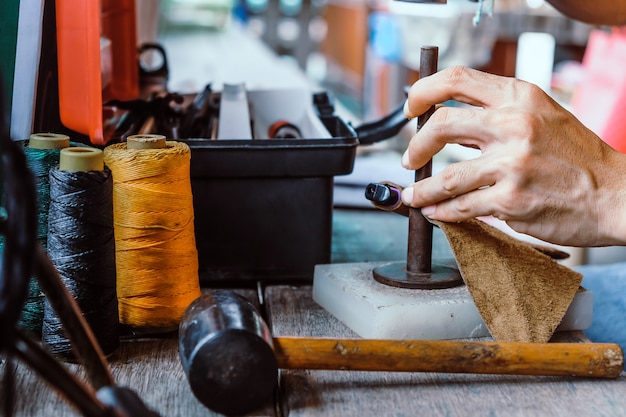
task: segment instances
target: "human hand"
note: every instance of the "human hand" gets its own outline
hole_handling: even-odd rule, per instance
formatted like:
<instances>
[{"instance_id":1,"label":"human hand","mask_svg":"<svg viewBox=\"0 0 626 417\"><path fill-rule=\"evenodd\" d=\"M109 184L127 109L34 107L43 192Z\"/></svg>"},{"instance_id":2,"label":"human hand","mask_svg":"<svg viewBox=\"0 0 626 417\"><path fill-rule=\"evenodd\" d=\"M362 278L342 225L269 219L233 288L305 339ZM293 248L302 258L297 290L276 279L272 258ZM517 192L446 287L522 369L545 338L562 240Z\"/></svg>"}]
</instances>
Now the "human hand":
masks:
<instances>
[{"instance_id":1,"label":"human hand","mask_svg":"<svg viewBox=\"0 0 626 417\"><path fill-rule=\"evenodd\" d=\"M422 214L434 220L451 222L491 215L506 222L512 229L552 243L574 246L626 245L626 156L615 151L535 85L511 78L497 76L464 67L452 67L419 80L411 87L405 107L405 114L409 119L420 115L433 105L450 99L475 106L471 108L440 107L413 137L402 159L403 167L416 170L425 164L449 142L480 149L482 154L474 159L451 164L437 174L405 188L402 195L405 204L422 208Z\"/></svg>"}]
</instances>

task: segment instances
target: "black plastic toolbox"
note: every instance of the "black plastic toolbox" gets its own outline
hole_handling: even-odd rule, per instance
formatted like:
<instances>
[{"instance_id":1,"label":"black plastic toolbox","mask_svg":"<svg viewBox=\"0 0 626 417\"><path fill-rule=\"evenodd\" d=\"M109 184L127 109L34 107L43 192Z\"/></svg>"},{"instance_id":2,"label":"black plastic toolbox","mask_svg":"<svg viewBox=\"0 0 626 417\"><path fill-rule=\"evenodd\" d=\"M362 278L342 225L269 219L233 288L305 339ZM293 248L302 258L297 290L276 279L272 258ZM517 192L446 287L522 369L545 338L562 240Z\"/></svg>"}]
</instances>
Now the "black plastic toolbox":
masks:
<instances>
[{"instance_id":1,"label":"black plastic toolbox","mask_svg":"<svg viewBox=\"0 0 626 417\"><path fill-rule=\"evenodd\" d=\"M305 136L301 139L257 139L249 140L231 139L181 139L191 147L191 179L194 202L196 243L199 255L200 280L205 283L259 280L264 281L312 280L315 264L330 263L334 175L351 174L359 141L355 129L335 115L327 95L319 92L310 101L316 117L326 131L318 137ZM276 102L276 114L281 114L280 103ZM264 123L255 120L257 126Z\"/></svg>"}]
</instances>

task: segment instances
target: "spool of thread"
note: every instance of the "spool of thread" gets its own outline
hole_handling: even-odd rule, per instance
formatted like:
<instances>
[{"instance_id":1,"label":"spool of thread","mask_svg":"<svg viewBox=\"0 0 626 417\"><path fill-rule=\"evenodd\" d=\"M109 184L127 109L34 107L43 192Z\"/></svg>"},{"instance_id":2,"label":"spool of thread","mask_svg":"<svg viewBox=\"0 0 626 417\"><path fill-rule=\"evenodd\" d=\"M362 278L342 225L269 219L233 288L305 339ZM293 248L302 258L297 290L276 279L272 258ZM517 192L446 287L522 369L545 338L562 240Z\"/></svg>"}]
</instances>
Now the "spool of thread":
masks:
<instances>
[{"instance_id":1,"label":"spool of thread","mask_svg":"<svg viewBox=\"0 0 626 417\"><path fill-rule=\"evenodd\" d=\"M113 144L105 148L104 157L113 174L113 194L116 247L117 283L120 323L131 327L135 333L162 333L176 330L187 306L200 295L198 272L198 258L195 243L193 202L190 177L190 149L186 144L167 140L162 135L135 135L128 137L126 143Z\"/></svg>"},{"instance_id":2,"label":"spool of thread","mask_svg":"<svg viewBox=\"0 0 626 417\"><path fill-rule=\"evenodd\" d=\"M49 172L58 162L61 149L70 147L70 139L67 135L51 133L33 133L25 144L24 149L27 165L32 172L35 178L38 205L37 209L38 217L37 240L44 250L47 246L48 224L48 215L50 196ZM40 336L42 324L44 296L36 279L31 278L29 282L29 292L23 308L19 324L20 328Z\"/></svg>"},{"instance_id":3,"label":"spool of thread","mask_svg":"<svg viewBox=\"0 0 626 417\"><path fill-rule=\"evenodd\" d=\"M91 328L105 355L113 353L119 345L119 323L116 293L115 260L115 245L113 221L112 193L113 183L111 172L104 164L102 150L80 146L61 149L59 165L50 170L50 201L48 235L48 255L69 291L75 299L86 321ZM44 317L42 329L42 342L52 354L62 359L71 361L75 359L70 342L65 335L61 320L46 299L44 303Z\"/></svg>"}]
</instances>

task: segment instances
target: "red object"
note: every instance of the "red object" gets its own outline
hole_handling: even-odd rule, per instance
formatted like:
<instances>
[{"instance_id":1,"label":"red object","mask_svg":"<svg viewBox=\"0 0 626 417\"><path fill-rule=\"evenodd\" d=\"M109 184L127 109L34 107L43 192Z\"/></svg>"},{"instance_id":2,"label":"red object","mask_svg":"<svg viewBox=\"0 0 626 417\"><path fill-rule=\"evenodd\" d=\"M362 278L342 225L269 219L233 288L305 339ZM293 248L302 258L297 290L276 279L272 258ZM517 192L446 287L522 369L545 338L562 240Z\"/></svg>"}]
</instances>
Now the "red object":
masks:
<instances>
[{"instance_id":1,"label":"red object","mask_svg":"<svg viewBox=\"0 0 626 417\"><path fill-rule=\"evenodd\" d=\"M279 138L277 139L284 138L297 139L302 138L300 130L294 125L284 120L279 120L271 125L268 129L268 136L270 139Z\"/></svg>"},{"instance_id":2,"label":"red object","mask_svg":"<svg viewBox=\"0 0 626 417\"><path fill-rule=\"evenodd\" d=\"M574 114L603 140L619 152L626 153L626 118L624 114L626 102L626 72L624 68L626 61L626 31L617 28L610 32L595 30L591 32L583 60L584 78L577 87L572 98L572 109Z\"/></svg>"},{"instance_id":3,"label":"red object","mask_svg":"<svg viewBox=\"0 0 626 417\"><path fill-rule=\"evenodd\" d=\"M88 135L93 145L104 145L107 141L103 133L103 102L114 98L122 100L137 98L139 94L137 54L136 17L134 0L104 0L100 2L79 0L56 0L57 43L59 88L59 102L61 122L67 127L80 133ZM110 40L110 56L101 57L101 36ZM103 86L103 63L110 65L110 74L106 72L108 83Z\"/></svg>"}]
</instances>

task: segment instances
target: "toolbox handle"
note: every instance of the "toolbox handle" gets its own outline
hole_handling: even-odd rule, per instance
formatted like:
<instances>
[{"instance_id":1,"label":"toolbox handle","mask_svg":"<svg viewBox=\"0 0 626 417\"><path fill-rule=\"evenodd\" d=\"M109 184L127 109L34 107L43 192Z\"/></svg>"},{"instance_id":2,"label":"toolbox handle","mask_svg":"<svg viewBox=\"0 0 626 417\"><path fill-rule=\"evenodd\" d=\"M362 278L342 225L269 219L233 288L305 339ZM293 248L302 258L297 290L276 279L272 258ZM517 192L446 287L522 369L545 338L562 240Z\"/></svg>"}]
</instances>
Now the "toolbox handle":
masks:
<instances>
[{"instance_id":1,"label":"toolbox handle","mask_svg":"<svg viewBox=\"0 0 626 417\"><path fill-rule=\"evenodd\" d=\"M367 145L382 141L393 137L399 133L400 131L409 121L404 114L404 101L388 115L376 121L365 123L354 129L360 144ZM313 94L313 102L319 116L323 121L333 116L335 110L330 97L329 93L324 91ZM405 95L408 95L408 88L404 87Z\"/></svg>"},{"instance_id":2,"label":"toolbox handle","mask_svg":"<svg viewBox=\"0 0 626 417\"><path fill-rule=\"evenodd\" d=\"M355 129L360 144L371 144L388 139L398 134L401 130L409 121L404 114L404 103L403 103L388 115L379 120L363 124Z\"/></svg>"}]
</instances>

